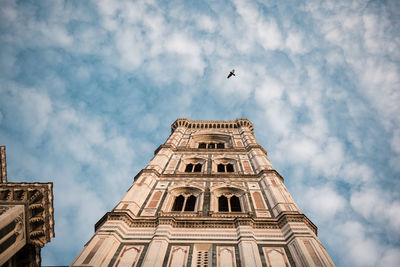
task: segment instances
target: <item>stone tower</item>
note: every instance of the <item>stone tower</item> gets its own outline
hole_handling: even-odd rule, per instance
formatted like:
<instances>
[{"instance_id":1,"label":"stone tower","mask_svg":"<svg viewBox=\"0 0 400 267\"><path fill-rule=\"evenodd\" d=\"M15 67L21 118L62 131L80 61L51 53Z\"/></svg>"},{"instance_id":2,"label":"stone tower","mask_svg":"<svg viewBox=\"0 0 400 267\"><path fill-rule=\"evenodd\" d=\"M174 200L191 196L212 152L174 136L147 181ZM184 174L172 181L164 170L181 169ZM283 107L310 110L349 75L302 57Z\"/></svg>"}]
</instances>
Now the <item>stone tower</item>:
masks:
<instances>
[{"instance_id":1,"label":"stone tower","mask_svg":"<svg viewBox=\"0 0 400 267\"><path fill-rule=\"evenodd\" d=\"M95 226L95 234L72 263L72 266L222 266L335 266L317 236L317 228L299 209L284 184L284 180L272 166L263 147L258 144L254 136L254 127L248 119L237 119L233 121L193 121L186 119L178 119L171 125L171 134L165 143L158 148L148 166L137 174L133 184L115 208L103 216Z\"/></svg>"}]
</instances>

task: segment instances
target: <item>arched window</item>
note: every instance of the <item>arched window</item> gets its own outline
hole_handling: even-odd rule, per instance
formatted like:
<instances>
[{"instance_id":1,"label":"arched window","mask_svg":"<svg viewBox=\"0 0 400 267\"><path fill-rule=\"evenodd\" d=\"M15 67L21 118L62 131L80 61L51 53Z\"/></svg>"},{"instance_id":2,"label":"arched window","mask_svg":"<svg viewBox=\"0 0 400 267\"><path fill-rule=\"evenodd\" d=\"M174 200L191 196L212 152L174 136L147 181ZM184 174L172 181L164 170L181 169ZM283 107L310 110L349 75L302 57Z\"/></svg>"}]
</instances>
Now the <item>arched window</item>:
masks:
<instances>
[{"instance_id":1,"label":"arched window","mask_svg":"<svg viewBox=\"0 0 400 267\"><path fill-rule=\"evenodd\" d=\"M209 149L215 149L215 143L209 143L208 146Z\"/></svg>"},{"instance_id":2,"label":"arched window","mask_svg":"<svg viewBox=\"0 0 400 267\"><path fill-rule=\"evenodd\" d=\"M218 164L217 169L218 172L225 172L225 165L223 164Z\"/></svg>"},{"instance_id":3,"label":"arched window","mask_svg":"<svg viewBox=\"0 0 400 267\"><path fill-rule=\"evenodd\" d=\"M199 163L195 165L194 168L194 172L201 172L202 168L202 164Z\"/></svg>"},{"instance_id":4,"label":"arched window","mask_svg":"<svg viewBox=\"0 0 400 267\"><path fill-rule=\"evenodd\" d=\"M175 211L182 211L183 206L184 204L184 200L185 200L184 196L180 195L179 196L175 198L175 200L172 210Z\"/></svg>"},{"instance_id":5,"label":"arched window","mask_svg":"<svg viewBox=\"0 0 400 267\"><path fill-rule=\"evenodd\" d=\"M224 197L223 195L218 198L218 210L221 211L229 211L228 200L225 196Z\"/></svg>"},{"instance_id":6,"label":"arched window","mask_svg":"<svg viewBox=\"0 0 400 267\"><path fill-rule=\"evenodd\" d=\"M176 197L172 208L172 211L179 211L177 212L186 211L194 211L195 209L197 197L193 195L187 196L180 195Z\"/></svg>"},{"instance_id":7,"label":"arched window","mask_svg":"<svg viewBox=\"0 0 400 267\"><path fill-rule=\"evenodd\" d=\"M223 143L218 143L217 145L217 149L224 149L225 148L225 144Z\"/></svg>"},{"instance_id":8,"label":"arched window","mask_svg":"<svg viewBox=\"0 0 400 267\"><path fill-rule=\"evenodd\" d=\"M232 164L228 163L226 166L226 171L229 172L234 172L234 169Z\"/></svg>"},{"instance_id":9,"label":"arched window","mask_svg":"<svg viewBox=\"0 0 400 267\"><path fill-rule=\"evenodd\" d=\"M186 165L185 172L192 172L193 170L193 165L194 164L190 163Z\"/></svg>"},{"instance_id":10,"label":"arched window","mask_svg":"<svg viewBox=\"0 0 400 267\"><path fill-rule=\"evenodd\" d=\"M199 144L198 148L205 149L206 147L206 143L199 143Z\"/></svg>"},{"instance_id":11,"label":"arched window","mask_svg":"<svg viewBox=\"0 0 400 267\"><path fill-rule=\"evenodd\" d=\"M192 195L188 197L186 201L184 211L194 211L196 202L196 197Z\"/></svg>"},{"instance_id":12,"label":"arched window","mask_svg":"<svg viewBox=\"0 0 400 267\"><path fill-rule=\"evenodd\" d=\"M230 207L232 212L241 212L241 209L240 202L239 198L235 196L231 196L230 201Z\"/></svg>"}]
</instances>

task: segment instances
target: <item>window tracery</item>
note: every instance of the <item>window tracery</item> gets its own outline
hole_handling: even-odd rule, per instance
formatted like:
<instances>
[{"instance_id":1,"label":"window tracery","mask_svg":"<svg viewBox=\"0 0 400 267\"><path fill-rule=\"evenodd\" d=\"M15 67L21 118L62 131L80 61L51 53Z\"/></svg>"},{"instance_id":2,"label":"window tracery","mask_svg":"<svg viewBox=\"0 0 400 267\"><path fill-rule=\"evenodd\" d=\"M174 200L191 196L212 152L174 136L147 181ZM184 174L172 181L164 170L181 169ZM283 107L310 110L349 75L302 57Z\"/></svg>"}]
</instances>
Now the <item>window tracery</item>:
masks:
<instances>
[{"instance_id":1,"label":"window tracery","mask_svg":"<svg viewBox=\"0 0 400 267\"><path fill-rule=\"evenodd\" d=\"M192 172L193 168L193 164L191 163L190 163L186 165L185 172Z\"/></svg>"},{"instance_id":2,"label":"window tracery","mask_svg":"<svg viewBox=\"0 0 400 267\"><path fill-rule=\"evenodd\" d=\"M172 210L173 211L182 211L184 204L185 199L184 196L180 195L176 197L174 203Z\"/></svg>"},{"instance_id":3,"label":"window tracery","mask_svg":"<svg viewBox=\"0 0 400 267\"><path fill-rule=\"evenodd\" d=\"M200 133L194 132L193 134L190 138L188 142L189 143L189 147L193 148L206 149L223 149L228 148L232 146L232 134L230 133L210 130L206 133L202 132L198 132Z\"/></svg>"},{"instance_id":4,"label":"window tracery","mask_svg":"<svg viewBox=\"0 0 400 267\"><path fill-rule=\"evenodd\" d=\"M198 144L198 148L201 149L224 149L225 147L225 143L221 142L217 143L212 142L210 143L201 142Z\"/></svg>"},{"instance_id":5,"label":"window tracery","mask_svg":"<svg viewBox=\"0 0 400 267\"><path fill-rule=\"evenodd\" d=\"M217 212L244 212L247 210L246 206L245 193L242 189L230 187L222 187L224 188L219 188L212 191L212 195L213 195L212 199L213 205L212 203L213 208L211 209Z\"/></svg>"},{"instance_id":6,"label":"window tracery","mask_svg":"<svg viewBox=\"0 0 400 267\"><path fill-rule=\"evenodd\" d=\"M180 195L176 197L173 206L172 211L176 211L180 212L185 211L194 211L195 209L197 197L193 195Z\"/></svg>"},{"instance_id":7,"label":"window tracery","mask_svg":"<svg viewBox=\"0 0 400 267\"><path fill-rule=\"evenodd\" d=\"M202 170L202 164L200 163L194 164L190 163L188 164L187 164L185 168L185 172L201 172Z\"/></svg>"},{"instance_id":8,"label":"window tracery","mask_svg":"<svg viewBox=\"0 0 400 267\"><path fill-rule=\"evenodd\" d=\"M182 186L177 185L172 187L168 192L167 197L161 210L164 212L192 212L190 213L201 211L202 207L201 208L203 196L202 189L196 187L188 186Z\"/></svg>"},{"instance_id":9,"label":"window tracery","mask_svg":"<svg viewBox=\"0 0 400 267\"><path fill-rule=\"evenodd\" d=\"M242 211L240 201L238 197L234 195L230 195L226 196L224 195L220 195L222 196L218 197L218 211L223 212L240 212Z\"/></svg>"},{"instance_id":10,"label":"window tracery","mask_svg":"<svg viewBox=\"0 0 400 267\"><path fill-rule=\"evenodd\" d=\"M198 148L203 149L207 148L207 144L205 143L199 143L199 144Z\"/></svg>"},{"instance_id":11,"label":"window tracery","mask_svg":"<svg viewBox=\"0 0 400 267\"><path fill-rule=\"evenodd\" d=\"M229 163L225 164L221 163L217 165L217 171L220 172L234 172L234 169L233 164Z\"/></svg>"},{"instance_id":12,"label":"window tracery","mask_svg":"<svg viewBox=\"0 0 400 267\"><path fill-rule=\"evenodd\" d=\"M202 168L202 164L199 163L195 165L194 168L194 172L201 172Z\"/></svg>"}]
</instances>

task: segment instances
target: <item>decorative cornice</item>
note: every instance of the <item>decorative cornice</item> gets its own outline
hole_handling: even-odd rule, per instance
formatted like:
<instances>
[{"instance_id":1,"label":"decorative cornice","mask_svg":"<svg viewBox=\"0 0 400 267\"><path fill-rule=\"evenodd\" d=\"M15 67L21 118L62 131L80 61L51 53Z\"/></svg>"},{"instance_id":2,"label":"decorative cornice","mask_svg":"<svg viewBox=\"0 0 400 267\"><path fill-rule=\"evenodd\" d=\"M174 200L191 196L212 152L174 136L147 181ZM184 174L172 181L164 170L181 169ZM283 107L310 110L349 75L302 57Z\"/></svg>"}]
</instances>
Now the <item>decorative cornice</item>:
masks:
<instances>
[{"instance_id":1,"label":"decorative cornice","mask_svg":"<svg viewBox=\"0 0 400 267\"><path fill-rule=\"evenodd\" d=\"M234 178L238 179L243 178L261 178L263 175L272 174L276 175L284 183L284 178L275 170L262 170L256 174L244 174L240 172L228 173L223 173L211 174L195 172L191 173L186 173L164 174L160 174L157 170L153 169L142 169L134 178L134 182L143 174L153 174L159 178L163 179L186 178L191 178L195 177L201 179L209 179L222 178L227 179Z\"/></svg>"},{"instance_id":2,"label":"decorative cornice","mask_svg":"<svg viewBox=\"0 0 400 267\"><path fill-rule=\"evenodd\" d=\"M233 121L192 121L186 118L178 118L171 126L171 133L173 133L178 127L182 127L200 129L228 129L244 127L248 127L252 134L254 134L254 127L253 125L248 119L244 118L239 118Z\"/></svg>"},{"instance_id":3,"label":"decorative cornice","mask_svg":"<svg viewBox=\"0 0 400 267\"><path fill-rule=\"evenodd\" d=\"M160 150L164 148L173 150L171 151L174 152L189 152L193 153L194 152L200 154L207 154L214 153L212 154L221 153L225 153L229 152L238 153L249 152L253 149L258 149L262 150L267 157L268 153L261 145L254 144L250 144L245 147L241 148L236 147L236 148L213 149L207 149L209 148L201 149L195 148L181 147L177 147L173 145L169 144L168 145L164 144L162 144L154 151L154 155L156 155Z\"/></svg>"},{"instance_id":4,"label":"decorative cornice","mask_svg":"<svg viewBox=\"0 0 400 267\"><path fill-rule=\"evenodd\" d=\"M308 218L306 215L297 213L298 212L284 212L279 215L277 219L278 219L278 223L281 228L288 223L293 222L304 222L317 236L318 229L316 225L312 223L312 221L308 219Z\"/></svg>"},{"instance_id":5,"label":"decorative cornice","mask_svg":"<svg viewBox=\"0 0 400 267\"><path fill-rule=\"evenodd\" d=\"M28 236L28 243L43 247L51 238L55 236L54 231L54 221L53 198L53 190L52 192L53 183L8 183L4 184L0 184L0 204L22 204L25 206Z\"/></svg>"},{"instance_id":6,"label":"decorative cornice","mask_svg":"<svg viewBox=\"0 0 400 267\"><path fill-rule=\"evenodd\" d=\"M208 148L203 149L193 148L181 147L175 148L171 146L168 146L168 148L171 148L173 152L189 152L193 153L194 152L198 154L204 154L204 153L208 154L213 153L213 154L220 153L225 153L229 152L238 153L249 152L254 148L262 150L267 156L267 152L262 146L258 145L251 144L243 148L234 148L214 149L206 149ZM159 149L155 150L158 151Z\"/></svg>"},{"instance_id":7,"label":"decorative cornice","mask_svg":"<svg viewBox=\"0 0 400 267\"><path fill-rule=\"evenodd\" d=\"M284 212L280 214L278 218L257 218L248 216L244 217L184 217L178 217L172 214L169 217L167 213L163 213L161 217L132 218L127 212L119 211L113 211L105 214L95 225L95 232L107 221L123 221L130 227L137 227L141 228L154 227L161 225L170 225L175 228L236 228L240 226L250 226L259 229L282 229L287 224L291 222L301 222L306 224L310 230L314 232L317 236L317 227L303 214L292 212Z\"/></svg>"}]
</instances>

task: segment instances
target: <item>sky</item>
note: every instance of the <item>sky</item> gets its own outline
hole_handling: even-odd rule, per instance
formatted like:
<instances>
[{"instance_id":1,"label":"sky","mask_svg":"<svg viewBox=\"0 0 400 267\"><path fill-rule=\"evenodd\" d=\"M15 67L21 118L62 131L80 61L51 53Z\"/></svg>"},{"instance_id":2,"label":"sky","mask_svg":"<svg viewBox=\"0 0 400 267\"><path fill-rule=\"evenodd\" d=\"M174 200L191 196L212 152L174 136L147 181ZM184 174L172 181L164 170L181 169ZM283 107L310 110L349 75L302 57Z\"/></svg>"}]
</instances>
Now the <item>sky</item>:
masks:
<instances>
[{"instance_id":1,"label":"sky","mask_svg":"<svg viewBox=\"0 0 400 267\"><path fill-rule=\"evenodd\" d=\"M254 123L256 139L267 151L274 168L284 177L286 186L301 209L318 227L318 236L337 266L400 266L400 1L320 0L296 1L104 1L24 1L0 0L0 145L6 145L9 182L54 182L55 238L42 249L43 265L69 265L93 234L95 223L116 205L133 182L133 178L151 159L155 150L170 135L170 125L179 117L193 120L232 120L246 117ZM226 80L230 69L235 69L236 76Z\"/></svg>"}]
</instances>

